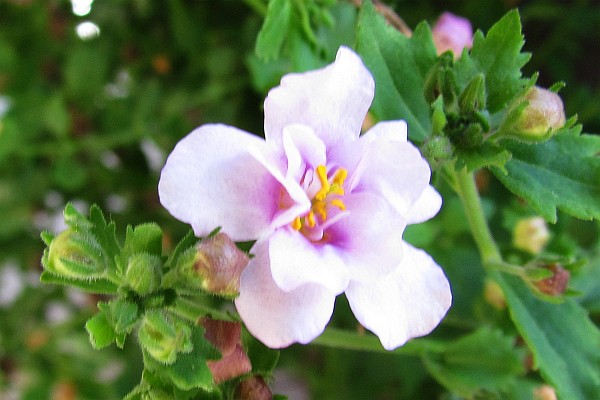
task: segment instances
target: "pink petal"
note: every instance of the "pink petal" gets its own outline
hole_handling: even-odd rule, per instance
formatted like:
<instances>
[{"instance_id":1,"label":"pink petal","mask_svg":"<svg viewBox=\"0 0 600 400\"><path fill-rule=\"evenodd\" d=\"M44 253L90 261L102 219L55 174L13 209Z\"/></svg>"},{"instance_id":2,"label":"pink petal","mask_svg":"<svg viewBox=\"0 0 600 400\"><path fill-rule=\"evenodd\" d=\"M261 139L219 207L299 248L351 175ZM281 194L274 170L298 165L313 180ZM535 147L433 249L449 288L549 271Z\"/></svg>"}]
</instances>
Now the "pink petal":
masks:
<instances>
[{"instance_id":1,"label":"pink petal","mask_svg":"<svg viewBox=\"0 0 600 400\"><path fill-rule=\"evenodd\" d=\"M298 182L303 178L306 168L315 169L319 165L325 165L326 161L326 150L325 145L314 133L310 127L302 125L290 125L284 128L283 137L283 145L287 159L287 177Z\"/></svg>"},{"instance_id":2,"label":"pink petal","mask_svg":"<svg viewBox=\"0 0 600 400\"><path fill-rule=\"evenodd\" d=\"M159 184L159 194L161 203L177 219L191 224L196 235L204 236L220 225L234 241L251 240L262 236L270 231L271 220L277 211L277 199L281 190L281 186L265 167L255 160L249 153L249 149L267 149L266 142L255 136L235 128L223 125L205 125L196 129L180 141L169 156L161 173Z\"/></svg>"},{"instance_id":3,"label":"pink petal","mask_svg":"<svg viewBox=\"0 0 600 400\"><path fill-rule=\"evenodd\" d=\"M442 270L428 254L407 244L404 244L404 259L395 271L375 284L369 285L356 282L351 282L346 292L352 310L359 322L378 336L384 348L391 350L402 345L412 338L426 335L434 329L445 315L451 304L452 297L449 284Z\"/></svg>"},{"instance_id":4,"label":"pink petal","mask_svg":"<svg viewBox=\"0 0 600 400\"><path fill-rule=\"evenodd\" d=\"M312 128L328 147L341 140L351 140L358 137L363 120L374 96L374 83L373 78L360 59L353 51L342 46L338 51L335 62L321 69L303 73L289 74L283 77L280 85L270 91L265 102L265 136L268 142L273 143L277 146L281 143L284 127L293 124L303 124Z\"/></svg>"},{"instance_id":5,"label":"pink petal","mask_svg":"<svg viewBox=\"0 0 600 400\"><path fill-rule=\"evenodd\" d=\"M354 281L373 282L382 278L395 269L403 258L402 235L406 224L398 214L388 204L384 199L370 193L359 193L344 197L344 201L348 215L329 227L327 233L330 238L330 243L338 247L350 272L350 279Z\"/></svg>"},{"instance_id":6,"label":"pink petal","mask_svg":"<svg viewBox=\"0 0 600 400\"><path fill-rule=\"evenodd\" d=\"M308 283L318 284L324 287L330 292L337 295L345 290L349 282L348 271L338 249L330 245L315 244L304 237L301 233L290 228L280 228L269 237L269 254L272 278L278 287L285 292L290 292Z\"/></svg>"},{"instance_id":7,"label":"pink petal","mask_svg":"<svg viewBox=\"0 0 600 400\"><path fill-rule=\"evenodd\" d=\"M416 147L408 142L402 142L393 137L393 132L385 133L380 130L375 140L368 139L369 131L358 140L364 140L368 142L364 147L364 154L356 166L351 179L351 191L356 192L369 192L377 194L384 198L395 208L397 212L406 217L413 205L421 196L423 192L428 186L431 173L429 166Z\"/></svg>"},{"instance_id":8,"label":"pink petal","mask_svg":"<svg viewBox=\"0 0 600 400\"><path fill-rule=\"evenodd\" d=\"M438 54L450 50L454 53L456 57L460 56L464 48L471 48L473 44L473 32L471 23L468 19L455 15L449 12L444 12L439 18L432 29L433 38Z\"/></svg>"},{"instance_id":9,"label":"pink petal","mask_svg":"<svg viewBox=\"0 0 600 400\"><path fill-rule=\"evenodd\" d=\"M269 347L274 348L286 347L296 342L305 344L311 341L322 333L331 317L334 305L335 295L319 284L307 284L289 292L282 291L275 283L271 275L269 258L268 245L267 241L260 241L255 244L252 251L255 256L244 271L241 280L240 295L235 301L238 312L251 334Z\"/></svg>"},{"instance_id":10,"label":"pink petal","mask_svg":"<svg viewBox=\"0 0 600 400\"><path fill-rule=\"evenodd\" d=\"M437 214L441 207L442 203L442 198L438 192L433 187L429 185L425 189L419 198L414 203L410 209L408 215L408 224L417 224L428 220Z\"/></svg>"}]
</instances>

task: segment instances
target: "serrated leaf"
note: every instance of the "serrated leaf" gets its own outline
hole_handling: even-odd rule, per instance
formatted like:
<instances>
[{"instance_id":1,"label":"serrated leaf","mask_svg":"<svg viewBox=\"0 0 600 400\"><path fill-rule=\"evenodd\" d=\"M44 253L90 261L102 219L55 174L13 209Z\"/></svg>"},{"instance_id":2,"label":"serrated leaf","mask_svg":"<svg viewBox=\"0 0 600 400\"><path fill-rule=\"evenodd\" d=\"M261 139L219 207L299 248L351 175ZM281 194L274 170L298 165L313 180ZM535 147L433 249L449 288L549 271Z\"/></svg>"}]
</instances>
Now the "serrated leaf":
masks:
<instances>
[{"instance_id":1,"label":"serrated leaf","mask_svg":"<svg viewBox=\"0 0 600 400\"><path fill-rule=\"evenodd\" d=\"M498 145L488 142L486 142L476 148L468 149L457 149L457 167L461 169L464 165L469 172L485 167L495 167L504 172L504 166L511 158L511 153Z\"/></svg>"},{"instance_id":2,"label":"serrated leaf","mask_svg":"<svg viewBox=\"0 0 600 400\"><path fill-rule=\"evenodd\" d=\"M431 118L430 107L425 98L423 90L425 80L427 73L435 64L437 57L430 30L426 22L418 25L411 38L406 37L388 25L376 11L371 1L365 1L360 11L357 32L357 50L376 81L375 97L372 106L372 110L379 119L386 120L404 119L408 122L410 140L421 142L431 134Z\"/></svg>"},{"instance_id":3,"label":"serrated leaf","mask_svg":"<svg viewBox=\"0 0 600 400\"><path fill-rule=\"evenodd\" d=\"M108 346L116 339L117 335L104 312L99 312L86 322L86 329L90 336L90 342L95 349L101 349Z\"/></svg>"},{"instance_id":4,"label":"serrated leaf","mask_svg":"<svg viewBox=\"0 0 600 400\"><path fill-rule=\"evenodd\" d=\"M117 294L118 286L106 279L82 280L69 278L67 277L54 275L46 271L43 271L40 277L40 282L47 284L55 284L74 287L87 292L102 294Z\"/></svg>"},{"instance_id":5,"label":"serrated leaf","mask_svg":"<svg viewBox=\"0 0 600 400\"><path fill-rule=\"evenodd\" d=\"M508 13L489 30L485 37L480 31L474 35L473 47L469 53L464 53L455 65L457 80L461 90L465 88L470 80L478 74L482 73L485 77L488 110L492 114L501 110L518 94L522 91L528 80L522 78L521 69L530 58L529 54L519 52L525 43L521 31L521 24L518 11L514 10Z\"/></svg>"},{"instance_id":6,"label":"serrated leaf","mask_svg":"<svg viewBox=\"0 0 600 400\"><path fill-rule=\"evenodd\" d=\"M264 60L273 60L278 58L284 41L287 36L290 26L291 18L293 9L290 0L270 0L266 17L262 27L258 35L256 43L255 52L258 57Z\"/></svg>"},{"instance_id":7,"label":"serrated leaf","mask_svg":"<svg viewBox=\"0 0 600 400\"><path fill-rule=\"evenodd\" d=\"M495 175L510 191L528 201L535 210L549 222L556 222L557 208L569 214L582 219L600 219L600 154L600 137L592 135L578 135L563 133L546 142L537 144L525 144L516 142L506 143L505 147L512 153L512 158L505 166L508 173L505 174L497 168L491 168Z\"/></svg>"},{"instance_id":8,"label":"serrated leaf","mask_svg":"<svg viewBox=\"0 0 600 400\"><path fill-rule=\"evenodd\" d=\"M115 332L119 334L125 334L130 333L138 318L138 308L136 304L123 299L116 299L109 302L98 302L98 308L106 315L107 319L113 327Z\"/></svg>"},{"instance_id":9,"label":"serrated leaf","mask_svg":"<svg viewBox=\"0 0 600 400\"><path fill-rule=\"evenodd\" d=\"M504 335L499 331L484 327L471 334L446 345L441 351L433 353L429 352L424 355L425 364L430 373L447 388L460 395L470 397L482 390L498 392L514 383L516 377L523 372L523 365L519 351L514 348L514 338Z\"/></svg>"},{"instance_id":10,"label":"serrated leaf","mask_svg":"<svg viewBox=\"0 0 600 400\"><path fill-rule=\"evenodd\" d=\"M566 299L562 304L551 304L535 298L523 281L517 277L495 273L493 277L503 289L512 319L523 338L533 353L535 363L544 378L556 389L558 397L562 400L597 399L600 391L600 331L590 320L584 309L571 299Z\"/></svg>"},{"instance_id":11,"label":"serrated leaf","mask_svg":"<svg viewBox=\"0 0 600 400\"><path fill-rule=\"evenodd\" d=\"M162 253L162 229L155 223L145 223L134 227L128 226L126 232L126 237L123 249L123 253L129 256L136 253L149 253L160 257Z\"/></svg>"},{"instance_id":12,"label":"serrated leaf","mask_svg":"<svg viewBox=\"0 0 600 400\"><path fill-rule=\"evenodd\" d=\"M188 251L189 249L197 244L199 240L194 234L193 230L189 230L188 232L180 241L176 246L171 255L165 263L165 267L169 268L173 268L174 265L176 265L180 256Z\"/></svg>"}]
</instances>

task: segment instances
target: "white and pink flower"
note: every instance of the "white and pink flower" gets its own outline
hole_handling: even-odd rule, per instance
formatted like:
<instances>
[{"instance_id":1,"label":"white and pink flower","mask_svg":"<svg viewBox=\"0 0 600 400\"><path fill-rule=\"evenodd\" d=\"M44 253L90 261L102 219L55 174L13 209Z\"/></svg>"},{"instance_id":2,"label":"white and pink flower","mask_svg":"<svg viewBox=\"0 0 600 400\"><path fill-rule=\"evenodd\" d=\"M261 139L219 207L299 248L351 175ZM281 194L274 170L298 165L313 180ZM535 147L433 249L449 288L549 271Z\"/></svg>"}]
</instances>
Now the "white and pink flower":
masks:
<instances>
[{"instance_id":1,"label":"white and pink flower","mask_svg":"<svg viewBox=\"0 0 600 400\"><path fill-rule=\"evenodd\" d=\"M271 90L265 102L265 140L230 126L216 124L202 125L180 141L168 158L159 183L160 200L173 216L190 224L197 235L204 236L218 226L236 241L257 240L251 251L254 255L241 276L239 297L235 301L238 312L250 332L269 347L278 348L297 342L308 343L322 333L331 317L336 296L344 292L358 321L377 335L386 349L398 347L411 338L427 334L435 328L450 307L451 295L449 284L442 270L428 254L402 241L405 225L425 221L437 213L441 205L441 196L429 185L430 169L417 148L407 141L407 127L404 121L380 122L360 137L361 126L374 95L374 80L358 56L348 48L341 47L334 62L322 69L283 77L281 85Z\"/></svg>"},{"instance_id":2,"label":"white and pink flower","mask_svg":"<svg viewBox=\"0 0 600 400\"><path fill-rule=\"evenodd\" d=\"M455 58L459 58L464 48L470 49L473 45L473 32L471 22L467 19L445 11L438 19L432 29L433 40L437 50L438 55L450 50L454 53Z\"/></svg>"}]
</instances>

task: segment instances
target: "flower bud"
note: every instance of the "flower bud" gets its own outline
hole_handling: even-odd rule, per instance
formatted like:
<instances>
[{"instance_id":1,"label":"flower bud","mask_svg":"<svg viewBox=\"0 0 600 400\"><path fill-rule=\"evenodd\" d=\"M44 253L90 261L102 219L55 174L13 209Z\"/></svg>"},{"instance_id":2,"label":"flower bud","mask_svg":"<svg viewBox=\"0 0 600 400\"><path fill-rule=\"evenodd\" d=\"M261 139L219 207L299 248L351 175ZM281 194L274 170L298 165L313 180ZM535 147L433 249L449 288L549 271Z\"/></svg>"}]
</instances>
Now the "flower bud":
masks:
<instances>
[{"instance_id":1,"label":"flower bud","mask_svg":"<svg viewBox=\"0 0 600 400\"><path fill-rule=\"evenodd\" d=\"M235 398L242 400L268 400L272 399L272 393L268 386L262 378L258 376L253 376L239 383L235 390Z\"/></svg>"},{"instance_id":2,"label":"flower bud","mask_svg":"<svg viewBox=\"0 0 600 400\"><path fill-rule=\"evenodd\" d=\"M166 365L175 363L177 357L177 353L189 353L193 348L191 340L191 328L182 322L170 320L164 313L157 311L148 311L144 317L138 332L138 336L140 344L145 351L156 360Z\"/></svg>"},{"instance_id":3,"label":"flower bud","mask_svg":"<svg viewBox=\"0 0 600 400\"><path fill-rule=\"evenodd\" d=\"M455 15L449 12L444 12L439 18L432 29L433 39L438 55L450 50L454 53L454 58L459 58L464 48L471 48L473 44L473 32L471 23L468 19Z\"/></svg>"},{"instance_id":4,"label":"flower bud","mask_svg":"<svg viewBox=\"0 0 600 400\"><path fill-rule=\"evenodd\" d=\"M546 385L541 385L534 390L534 400L557 400L557 396L555 390L552 386Z\"/></svg>"},{"instance_id":5,"label":"flower bud","mask_svg":"<svg viewBox=\"0 0 600 400\"><path fill-rule=\"evenodd\" d=\"M204 290L217 294L227 296L234 296L238 294L241 273L246 266L249 260L248 256L236 246L236 244L225 233L220 233L212 237L205 239L197 245L193 268L196 274L199 275L202 281L201 286Z\"/></svg>"},{"instance_id":6,"label":"flower bud","mask_svg":"<svg viewBox=\"0 0 600 400\"><path fill-rule=\"evenodd\" d=\"M103 265L94 258L93 254L99 252L99 246L93 238L87 238L81 234L71 229L67 229L52 239L48 248L44 253L42 261L45 269L49 272L55 275L84 280L92 279L100 277L104 269Z\"/></svg>"},{"instance_id":7,"label":"flower bud","mask_svg":"<svg viewBox=\"0 0 600 400\"><path fill-rule=\"evenodd\" d=\"M534 284L539 291L544 294L551 296L558 296L564 293L567 289L570 278L570 272L562 267L560 264L556 263L544 267L554 274L548 278L539 280L534 282Z\"/></svg>"},{"instance_id":8,"label":"flower bud","mask_svg":"<svg viewBox=\"0 0 600 400\"><path fill-rule=\"evenodd\" d=\"M534 255L539 254L544 249L550 238L550 233L544 218L536 216L522 219L517 222L513 232L513 245L518 249L525 251Z\"/></svg>"},{"instance_id":9,"label":"flower bud","mask_svg":"<svg viewBox=\"0 0 600 400\"><path fill-rule=\"evenodd\" d=\"M520 116L516 124L514 135L519 138L527 140L543 140L549 137L564 125L566 121L564 107L562 100L558 94L549 90L534 86L528 91L524 97L528 104Z\"/></svg>"},{"instance_id":10,"label":"flower bud","mask_svg":"<svg viewBox=\"0 0 600 400\"><path fill-rule=\"evenodd\" d=\"M198 322L205 328L204 337L220 351L222 356L221 359L213 361L211 360L207 361L207 365L213 376L214 381L218 384L245 374L250 372L252 369L251 363L242 346L241 335L241 324L237 322L218 320L205 317Z\"/></svg>"},{"instance_id":11,"label":"flower bud","mask_svg":"<svg viewBox=\"0 0 600 400\"><path fill-rule=\"evenodd\" d=\"M143 296L148 294L155 290L159 286L161 277L160 274L161 263L158 257L143 253L139 253L131 256L128 263L125 276L128 285L137 293Z\"/></svg>"}]
</instances>

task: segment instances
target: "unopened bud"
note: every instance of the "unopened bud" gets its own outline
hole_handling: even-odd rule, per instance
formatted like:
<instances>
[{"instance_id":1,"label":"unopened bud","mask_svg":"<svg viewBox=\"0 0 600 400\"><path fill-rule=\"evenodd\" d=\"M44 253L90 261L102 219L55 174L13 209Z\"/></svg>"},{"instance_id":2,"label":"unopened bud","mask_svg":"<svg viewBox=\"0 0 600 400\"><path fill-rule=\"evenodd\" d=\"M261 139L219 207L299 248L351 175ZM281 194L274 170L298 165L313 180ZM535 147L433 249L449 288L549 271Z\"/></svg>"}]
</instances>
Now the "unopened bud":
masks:
<instances>
[{"instance_id":1,"label":"unopened bud","mask_svg":"<svg viewBox=\"0 0 600 400\"><path fill-rule=\"evenodd\" d=\"M454 58L459 58L464 48L471 48L473 44L473 32L471 23L468 19L455 15L449 12L444 12L439 18L432 29L432 33L434 42L438 55L450 50L454 53Z\"/></svg>"},{"instance_id":2,"label":"unopened bud","mask_svg":"<svg viewBox=\"0 0 600 400\"><path fill-rule=\"evenodd\" d=\"M552 386L546 385L541 385L534 390L534 399L537 400L557 400L557 396L555 390Z\"/></svg>"},{"instance_id":3,"label":"unopened bud","mask_svg":"<svg viewBox=\"0 0 600 400\"><path fill-rule=\"evenodd\" d=\"M87 238L71 229L67 229L57 236L53 238L48 248L44 253L42 261L45 269L49 272L55 275L84 280L93 279L99 277L103 272L104 267L92 255L99 252L100 247L93 238Z\"/></svg>"},{"instance_id":4,"label":"unopened bud","mask_svg":"<svg viewBox=\"0 0 600 400\"><path fill-rule=\"evenodd\" d=\"M139 253L131 256L128 263L125 277L128 284L135 292L143 296L152 292L160 285L160 273L161 263L159 258L155 256L143 253Z\"/></svg>"},{"instance_id":5,"label":"unopened bud","mask_svg":"<svg viewBox=\"0 0 600 400\"><path fill-rule=\"evenodd\" d=\"M514 229L513 236L513 244L516 248L535 255L540 253L544 249L550 238L550 233L544 218L536 216L522 219L518 221Z\"/></svg>"},{"instance_id":6,"label":"unopened bud","mask_svg":"<svg viewBox=\"0 0 600 400\"><path fill-rule=\"evenodd\" d=\"M220 233L215 236L205 239L198 244L195 258L193 268L196 274L199 275L202 281L201 285L204 290L217 294L227 296L234 296L238 294L241 274L248 263L249 259L247 255L237 247L235 243L225 233Z\"/></svg>"},{"instance_id":7,"label":"unopened bud","mask_svg":"<svg viewBox=\"0 0 600 400\"><path fill-rule=\"evenodd\" d=\"M537 140L542 140L550 136L560 128L563 127L566 121L564 107L562 100L558 94L549 90L534 86L527 93L524 98L528 103L517 122L514 135L522 139Z\"/></svg>"},{"instance_id":8,"label":"unopened bud","mask_svg":"<svg viewBox=\"0 0 600 400\"><path fill-rule=\"evenodd\" d=\"M239 383L235 390L235 398L241 400L271 400L273 396L271 391L268 386L262 378L258 376L253 376Z\"/></svg>"},{"instance_id":9,"label":"unopened bud","mask_svg":"<svg viewBox=\"0 0 600 400\"><path fill-rule=\"evenodd\" d=\"M545 268L552 272L553 275L547 278L536 281L533 283L541 293L551 296L558 296L564 293L567 289L570 278L570 272L564 268L558 263L546 266Z\"/></svg>"},{"instance_id":10,"label":"unopened bud","mask_svg":"<svg viewBox=\"0 0 600 400\"><path fill-rule=\"evenodd\" d=\"M241 335L241 324L237 322L209 319L205 317L200 320L200 324L205 328L205 332L204 337L221 352L222 358L214 361L207 361L207 365L213 376L215 383L219 384L223 382L240 376L250 372L252 369L251 363L242 346Z\"/></svg>"},{"instance_id":11,"label":"unopened bud","mask_svg":"<svg viewBox=\"0 0 600 400\"><path fill-rule=\"evenodd\" d=\"M160 311L148 311L144 317L138 332L138 336L140 344L154 359L164 364L173 364L176 360L178 353L189 353L193 348L191 340L191 331L190 327L180 321L172 320Z\"/></svg>"},{"instance_id":12,"label":"unopened bud","mask_svg":"<svg viewBox=\"0 0 600 400\"><path fill-rule=\"evenodd\" d=\"M504 294L500 286L496 282L489 280L487 280L484 285L484 289L483 293L485 301L497 309L502 310L506 308L506 299Z\"/></svg>"}]
</instances>

